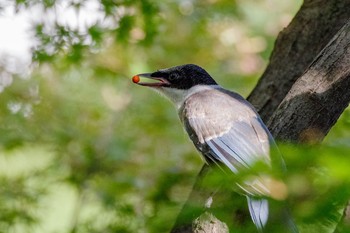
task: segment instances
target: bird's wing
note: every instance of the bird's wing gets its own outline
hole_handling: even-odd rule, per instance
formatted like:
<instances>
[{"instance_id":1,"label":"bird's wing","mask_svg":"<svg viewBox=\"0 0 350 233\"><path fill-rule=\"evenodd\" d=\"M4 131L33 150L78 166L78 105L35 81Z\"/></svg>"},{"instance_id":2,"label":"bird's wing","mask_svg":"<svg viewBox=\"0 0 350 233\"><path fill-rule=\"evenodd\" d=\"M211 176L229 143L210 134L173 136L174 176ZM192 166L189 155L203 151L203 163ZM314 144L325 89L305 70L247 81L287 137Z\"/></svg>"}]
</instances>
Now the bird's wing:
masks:
<instances>
[{"instance_id":1,"label":"bird's wing","mask_svg":"<svg viewBox=\"0 0 350 233\"><path fill-rule=\"evenodd\" d=\"M232 172L237 173L243 169L250 169L255 163L259 162L270 163L269 150L269 141L268 136L261 126L259 126L259 121L257 118L253 118L248 121L245 120L230 122L231 126L229 130L223 134L213 135L207 138L203 138L204 142L207 146L208 151L202 151L204 155L210 157L206 159L214 161L219 161L228 167ZM269 191L265 186L263 180L255 178L250 181L247 180L244 184L239 185L247 194L256 195L268 195ZM198 127L207 132L211 132L209 129L205 130L205 128L209 128L214 127L210 121L209 122L203 118L193 118L189 120L189 124Z\"/></svg>"},{"instance_id":2,"label":"bird's wing","mask_svg":"<svg viewBox=\"0 0 350 233\"><path fill-rule=\"evenodd\" d=\"M235 173L241 168L248 168L258 161L269 161L269 143L266 139L266 134L259 136L258 132L260 131L257 119L251 119L251 121L243 120L231 122L231 126L229 130L225 134L215 136L209 139L205 139L205 141L209 146L214 153L213 154L216 158L222 162L231 169ZM206 127L211 127L210 124ZM208 122L201 122L204 123L208 123Z\"/></svg>"},{"instance_id":3,"label":"bird's wing","mask_svg":"<svg viewBox=\"0 0 350 233\"><path fill-rule=\"evenodd\" d=\"M261 161L270 164L270 159L269 152L271 137L268 131L260 118L249 103L240 96L232 96L232 92L228 94L224 92L215 90L201 94L195 98L190 98L186 103L184 110L185 127L191 138L198 149L211 160L215 161L219 161L228 167L232 172L237 173L241 170L251 168L256 162ZM238 184L247 194L256 195L268 195L268 190L260 179L249 180L243 184Z\"/></svg>"}]
</instances>

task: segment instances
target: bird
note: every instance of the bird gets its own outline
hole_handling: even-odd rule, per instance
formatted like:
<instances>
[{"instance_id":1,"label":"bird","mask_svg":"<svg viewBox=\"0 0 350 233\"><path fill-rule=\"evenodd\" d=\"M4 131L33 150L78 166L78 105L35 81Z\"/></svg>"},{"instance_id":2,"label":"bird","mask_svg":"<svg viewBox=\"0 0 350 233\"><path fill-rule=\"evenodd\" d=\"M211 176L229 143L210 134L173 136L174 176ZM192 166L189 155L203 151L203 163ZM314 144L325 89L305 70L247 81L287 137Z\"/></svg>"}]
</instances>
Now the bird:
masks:
<instances>
[{"instance_id":1,"label":"bird","mask_svg":"<svg viewBox=\"0 0 350 233\"><path fill-rule=\"evenodd\" d=\"M252 169L256 163L262 163L272 167L273 161L270 155L271 146L276 146L273 137L253 106L238 93L224 89L214 80L208 72L198 65L186 64L158 70L150 73L143 73L133 76L132 81L136 84L150 88L160 93L170 100L176 107L180 119L193 144L202 156L205 162L223 168L235 174ZM250 216L258 232L263 232L269 218L269 199L277 195L271 192L270 183L271 179L262 174L256 175L251 178L235 184L246 198ZM288 219L286 224L289 231L294 233L298 231L292 219ZM285 166L281 156L277 160L281 167Z\"/></svg>"}]
</instances>

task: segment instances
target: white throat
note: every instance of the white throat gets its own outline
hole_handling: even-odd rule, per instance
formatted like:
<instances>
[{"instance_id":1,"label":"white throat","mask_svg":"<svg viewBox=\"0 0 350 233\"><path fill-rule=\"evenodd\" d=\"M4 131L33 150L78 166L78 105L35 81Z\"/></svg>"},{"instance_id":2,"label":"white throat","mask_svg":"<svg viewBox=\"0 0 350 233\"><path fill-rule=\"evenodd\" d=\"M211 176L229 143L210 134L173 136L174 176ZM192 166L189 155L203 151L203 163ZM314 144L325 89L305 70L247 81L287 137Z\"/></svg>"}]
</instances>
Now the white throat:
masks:
<instances>
[{"instance_id":1,"label":"white throat","mask_svg":"<svg viewBox=\"0 0 350 233\"><path fill-rule=\"evenodd\" d=\"M173 102L177 109L179 109L187 98L196 93L202 91L216 89L221 87L218 85L197 85L187 90L178 89L165 87L155 89L158 91L168 98L172 102Z\"/></svg>"}]
</instances>

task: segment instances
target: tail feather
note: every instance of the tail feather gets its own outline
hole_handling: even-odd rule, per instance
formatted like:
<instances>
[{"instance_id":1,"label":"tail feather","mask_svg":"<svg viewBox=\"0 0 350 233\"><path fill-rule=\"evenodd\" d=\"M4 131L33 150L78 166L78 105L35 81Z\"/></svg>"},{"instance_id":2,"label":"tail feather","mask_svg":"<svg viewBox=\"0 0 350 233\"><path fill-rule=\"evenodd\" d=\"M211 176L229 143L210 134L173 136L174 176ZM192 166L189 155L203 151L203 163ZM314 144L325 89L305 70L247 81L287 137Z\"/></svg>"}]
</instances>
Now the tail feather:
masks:
<instances>
[{"instance_id":1,"label":"tail feather","mask_svg":"<svg viewBox=\"0 0 350 233\"><path fill-rule=\"evenodd\" d=\"M268 200L259 198L255 198L250 196L247 196L247 200L250 214L253 221L255 225L261 233L264 227L267 222L269 214L269 209Z\"/></svg>"}]
</instances>

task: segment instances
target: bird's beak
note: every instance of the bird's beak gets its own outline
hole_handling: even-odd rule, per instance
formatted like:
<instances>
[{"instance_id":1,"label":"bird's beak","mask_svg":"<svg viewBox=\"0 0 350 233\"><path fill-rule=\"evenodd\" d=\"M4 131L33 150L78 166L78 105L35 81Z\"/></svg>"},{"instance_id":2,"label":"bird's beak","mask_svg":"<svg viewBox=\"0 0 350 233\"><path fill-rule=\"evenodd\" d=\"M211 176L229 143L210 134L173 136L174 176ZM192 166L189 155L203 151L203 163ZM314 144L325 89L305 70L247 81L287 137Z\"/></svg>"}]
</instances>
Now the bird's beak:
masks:
<instances>
[{"instance_id":1,"label":"bird's beak","mask_svg":"<svg viewBox=\"0 0 350 233\"><path fill-rule=\"evenodd\" d=\"M152 73L142 73L144 74L140 74L133 76L132 81L137 84L142 86L157 87L165 87L170 85L170 82L165 79L166 78L160 77L154 77L153 78ZM146 81L145 79L146 77Z\"/></svg>"}]
</instances>

